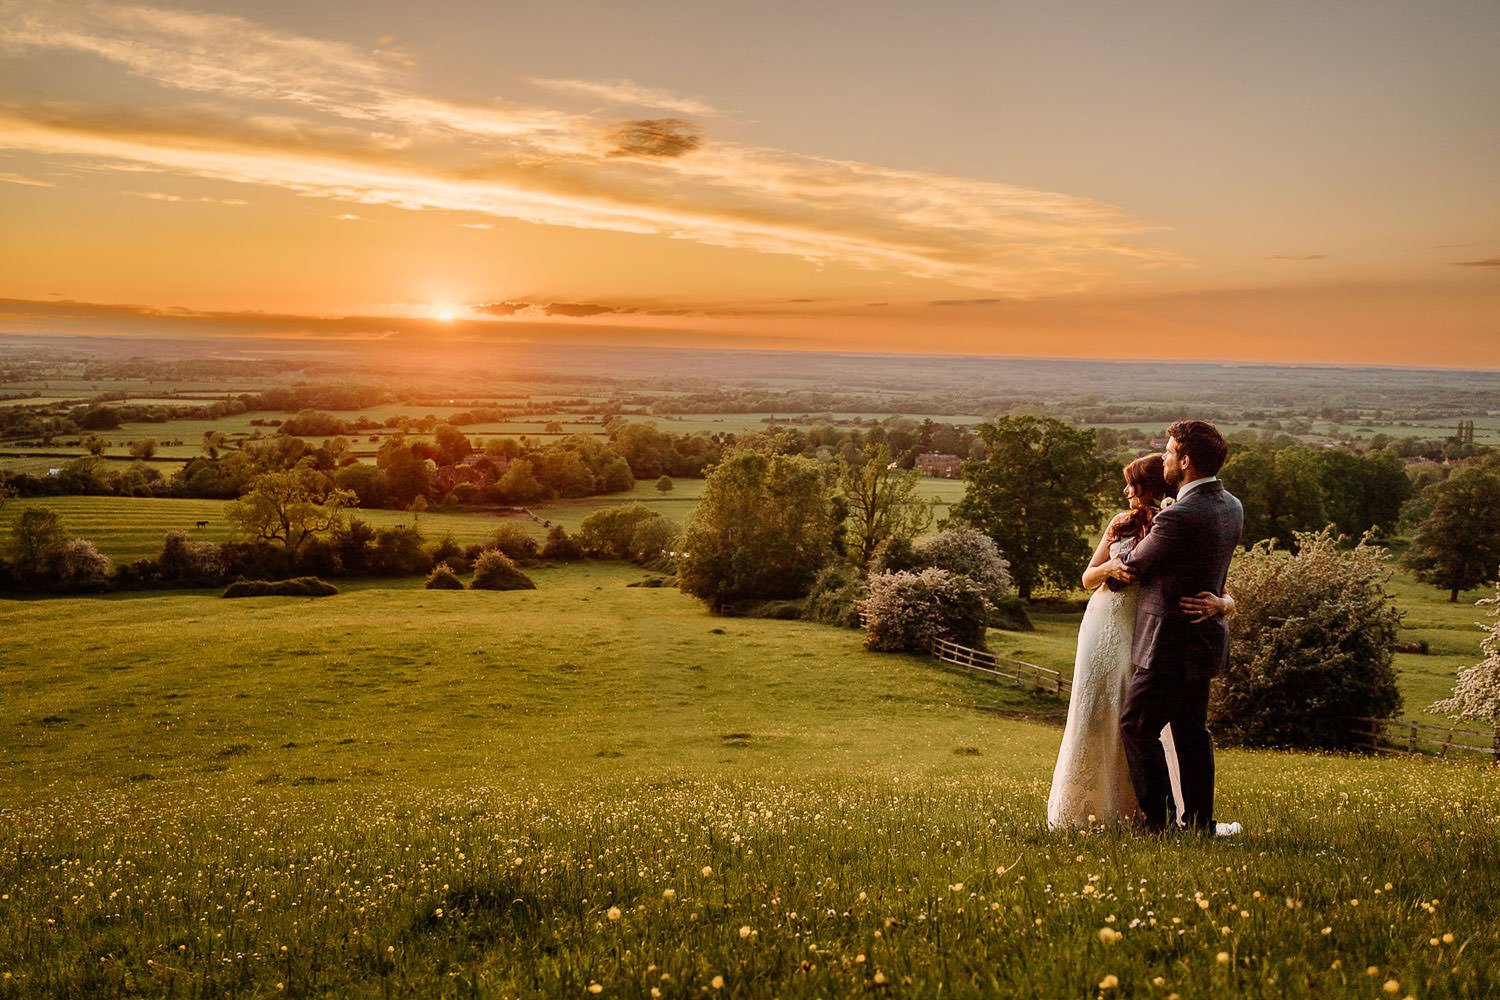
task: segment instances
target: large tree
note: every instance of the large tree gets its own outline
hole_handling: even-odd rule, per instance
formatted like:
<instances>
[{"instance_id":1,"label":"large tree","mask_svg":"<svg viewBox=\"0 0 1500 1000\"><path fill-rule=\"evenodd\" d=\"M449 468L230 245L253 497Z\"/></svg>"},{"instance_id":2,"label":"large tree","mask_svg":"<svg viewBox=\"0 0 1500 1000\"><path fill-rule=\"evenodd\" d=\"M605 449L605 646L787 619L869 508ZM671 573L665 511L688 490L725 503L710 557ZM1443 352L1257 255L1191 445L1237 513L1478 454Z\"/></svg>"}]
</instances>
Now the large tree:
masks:
<instances>
[{"instance_id":1,"label":"large tree","mask_svg":"<svg viewBox=\"0 0 1500 1000\"><path fill-rule=\"evenodd\" d=\"M1500 484L1500 469L1469 464L1454 471L1447 479L1427 487L1413 503L1412 519L1418 521L1413 542L1403 561L1419 580L1449 591L1449 602L1457 602L1460 592L1495 580L1500 569Z\"/></svg>"},{"instance_id":2,"label":"large tree","mask_svg":"<svg viewBox=\"0 0 1500 1000\"><path fill-rule=\"evenodd\" d=\"M791 598L805 596L816 574L832 555L833 520L828 488L821 470L814 462L801 457L742 450L725 457L708 475L700 503L687 523L679 544L679 578L682 591L704 599L717 611L746 599Z\"/></svg>"},{"instance_id":3,"label":"large tree","mask_svg":"<svg viewBox=\"0 0 1500 1000\"><path fill-rule=\"evenodd\" d=\"M876 549L882 542L892 538L914 538L929 527L932 519L931 506L917 494L919 473L893 468L891 453L883 444L868 448L860 461L852 462L840 459L838 488L848 512L845 524L846 551L862 572L867 568Z\"/></svg>"},{"instance_id":4,"label":"large tree","mask_svg":"<svg viewBox=\"0 0 1500 1000\"><path fill-rule=\"evenodd\" d=\"M337 488L327 476L307 466L300 466L291 470L264 473L252 479L249 489L242 498L228 505L226 514L238 533L253 540L277 544L285 550L289 565L295 565L297 555L305 544L315 536L331 533L343 523L343 508L354 505L356 498L352 492Z\"/></svg>"},{"instance_id":5,"label":"large tree","mask_svg":"<svg viewBox=\"0 0 1500 1000\"><path fill-rule=\"evenodd\" d=\"M1001 417L976 429L985 449L985 458L965 461L961 472L968 485L965 497L952 507L952 519L982 530L992 538L1009 564L1018 595L1025 600L1043 582L1071 588L1088 562L1092 547L1086 534L1098 524L1102 513L1101 500L1111 480L1112 467L1095 453L1094 433L1052 418L1024 415Z\"/></svg>"}]
</instances>

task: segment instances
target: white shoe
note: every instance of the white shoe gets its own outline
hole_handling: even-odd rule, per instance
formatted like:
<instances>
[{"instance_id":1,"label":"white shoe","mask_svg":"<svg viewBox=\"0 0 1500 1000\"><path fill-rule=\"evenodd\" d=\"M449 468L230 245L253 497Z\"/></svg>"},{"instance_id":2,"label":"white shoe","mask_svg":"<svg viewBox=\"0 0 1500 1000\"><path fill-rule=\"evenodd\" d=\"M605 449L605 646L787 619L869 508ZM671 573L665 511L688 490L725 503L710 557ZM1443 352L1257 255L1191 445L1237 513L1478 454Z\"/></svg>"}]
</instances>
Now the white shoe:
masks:
<instances>
[{"instance_id":1,"label":"white shoe","mask_svg":"<svg viewBox=\"0 0 1500 1000\"><path fill-rule=\"evenodd\" d=\"M1244 831L1241 822L1216 822L1215 827L1215 837L1224 838L1238 836Z\"/></svg>"}]
</instances>

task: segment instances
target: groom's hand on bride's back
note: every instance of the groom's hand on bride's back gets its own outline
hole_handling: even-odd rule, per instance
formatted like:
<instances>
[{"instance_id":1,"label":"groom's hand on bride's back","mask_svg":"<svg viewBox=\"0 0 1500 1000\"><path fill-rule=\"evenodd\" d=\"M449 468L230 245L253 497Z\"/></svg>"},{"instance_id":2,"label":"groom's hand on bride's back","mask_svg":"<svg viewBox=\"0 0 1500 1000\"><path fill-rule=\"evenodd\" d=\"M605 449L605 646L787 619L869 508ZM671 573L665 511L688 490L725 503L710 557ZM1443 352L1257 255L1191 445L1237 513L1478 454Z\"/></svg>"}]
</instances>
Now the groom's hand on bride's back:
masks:
<instances>
[{"instance_id":1,"label":"groom's hand on bride's back","mask_svg":"<svg viewBox=\"0 0 1500 1000\"><path fill-rule=\"evenodd\" d=\"M1208 591L1204 591L1192 596L1186 596L1179 599L1179 610L1185 614L1189 615L1192 623L1200 623L1222 614L1223 610L1221 599L1218 595Z\"/></svg>"}]
</instances>

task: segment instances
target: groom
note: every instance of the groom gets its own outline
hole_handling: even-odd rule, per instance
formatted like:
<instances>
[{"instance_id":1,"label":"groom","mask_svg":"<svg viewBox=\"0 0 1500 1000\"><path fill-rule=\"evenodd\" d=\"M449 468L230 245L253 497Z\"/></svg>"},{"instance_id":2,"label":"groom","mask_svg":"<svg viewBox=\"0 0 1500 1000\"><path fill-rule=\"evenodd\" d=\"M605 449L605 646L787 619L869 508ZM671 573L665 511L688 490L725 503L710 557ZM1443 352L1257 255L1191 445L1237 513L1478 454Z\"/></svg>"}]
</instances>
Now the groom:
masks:
<instances>
[{"instance_id":1,"label":"groom","mask_svg":"<svg viewBox=\"0 0 1500 1000\"><path fill-rule=\"evenodd\" d=\"M1216 479L1227 453L1227 442L1212 424L1195 419L1172 423L1163 459L1166 481L1177 488L1177 502L1158 513L1148 534L1122 562L1130 578L1141 585L1132 650L1133 673L1122 710L1121 732L1132 783L1149 829L1159 832L1174 824L1174 803L1160 733L1170 724L1179 764L1184 817L1187 827L1212 834L1217 831L1213 815L1214 781L1213 742L1206 724L1210 679L1228 663L1228 629L1222 615L1196 620L1179 609L1179 599L1204 593L1223 594L1229 563L1242 534L1242 504Z\"/></svg>"}]
</instances>

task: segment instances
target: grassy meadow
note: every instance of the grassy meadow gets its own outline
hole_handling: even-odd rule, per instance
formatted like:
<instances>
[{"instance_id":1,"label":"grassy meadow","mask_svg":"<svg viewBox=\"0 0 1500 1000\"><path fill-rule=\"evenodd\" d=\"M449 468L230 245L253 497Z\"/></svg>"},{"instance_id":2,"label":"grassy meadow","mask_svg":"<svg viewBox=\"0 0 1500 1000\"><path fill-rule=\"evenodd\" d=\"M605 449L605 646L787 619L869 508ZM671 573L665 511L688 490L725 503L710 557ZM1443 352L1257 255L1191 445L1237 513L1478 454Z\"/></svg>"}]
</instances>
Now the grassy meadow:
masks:
<instances>
[{"instance_id":1,"label":"grassy meadow","mask_svg":"<svg viewBox=\"0 0 1500 1000\"><path fill-rule=\"evenodd\" d=\"M1049 834L1042 817L1059 734L1059 703L955 672L923 658L866 653L857 633L801 623L714 618L677 590L627 587L643 574L629 566L593 564L538 570L536 592L425 592L413 582L347 586L336 598L225 601L199 591L0 603L6 716L0 731L0 995L815 996L981 994L1044 996L1483 996L1498 990L1500 793L1492 770L1472 763L1221 752L1220 812L1247 825L1238 840L1151 839L1107 829Z\"/></svg>"}]
</instances>

